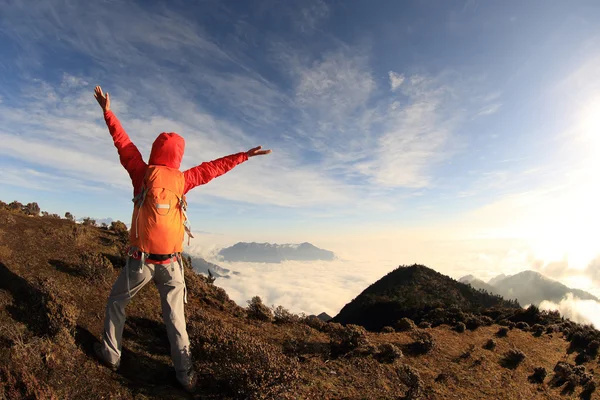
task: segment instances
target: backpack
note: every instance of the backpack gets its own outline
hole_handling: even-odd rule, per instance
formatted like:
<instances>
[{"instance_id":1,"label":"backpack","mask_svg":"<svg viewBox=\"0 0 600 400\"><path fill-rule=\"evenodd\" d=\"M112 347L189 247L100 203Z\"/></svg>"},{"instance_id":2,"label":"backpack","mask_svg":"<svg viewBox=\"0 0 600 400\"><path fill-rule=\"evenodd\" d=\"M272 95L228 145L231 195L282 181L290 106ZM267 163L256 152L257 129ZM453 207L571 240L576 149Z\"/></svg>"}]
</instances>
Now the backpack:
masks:
<instances>
[{"instance_id":1,"label":"backpack","mask_svg":"<svg viewBox=\"0 0 600 400\"><path fill-rule=\"evenodd\" d=\"M141 192L133 199L134 205L131 228L129 237L131 246L145 253L162 255L182 252L184 236L184 232L187 232L189 237L193 237L188 223L186 211L187 203L184 195L185 179L183 173L177 169L164 166L153 166L148 167L143 183Z\"/></svg>"}]
</instances>

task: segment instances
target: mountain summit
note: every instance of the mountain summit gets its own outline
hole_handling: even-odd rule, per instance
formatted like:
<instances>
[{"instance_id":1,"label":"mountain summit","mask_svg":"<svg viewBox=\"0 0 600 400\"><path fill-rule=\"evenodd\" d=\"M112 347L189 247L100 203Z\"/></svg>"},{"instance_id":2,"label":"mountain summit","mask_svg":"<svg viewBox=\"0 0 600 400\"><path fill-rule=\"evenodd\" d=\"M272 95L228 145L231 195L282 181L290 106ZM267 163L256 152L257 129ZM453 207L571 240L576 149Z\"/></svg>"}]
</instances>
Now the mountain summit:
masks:
<instances>
[{"instance_id":1,"label":"mountain summit","mask_svg":"<svg viewBox=\"0 0 600 400\"><path fill-rule=\"evenodd\" d=\"M422 265L400 266L371 285L352 301L344 306L340 312L333 320L345 324L359 324L370 330L379 330L385 326L392 326L401 318L406 317L418 321L428 312L437 308L445 308L456 307L467 312L474 312L493 307L510 308L519 308L518 303L507 301L499 296L479 291L466 284L457 281Z\"/></svg>"}]
</instances>

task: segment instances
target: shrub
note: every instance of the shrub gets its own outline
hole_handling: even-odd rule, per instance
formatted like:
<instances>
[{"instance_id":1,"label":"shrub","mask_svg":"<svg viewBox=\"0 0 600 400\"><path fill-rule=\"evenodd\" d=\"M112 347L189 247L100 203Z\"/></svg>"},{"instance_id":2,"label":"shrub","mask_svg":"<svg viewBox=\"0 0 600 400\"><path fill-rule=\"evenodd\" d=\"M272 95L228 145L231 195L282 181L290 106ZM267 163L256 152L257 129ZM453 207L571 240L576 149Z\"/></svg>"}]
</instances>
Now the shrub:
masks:
<instances>
[{"instance_id":1,"label":"shrub","mask_svg":"<svg viewBox=\"0 0 600 400\"><path fill-rule=\"evenodd\" d=\"M432 327L431 323L424 321L423 321L418 324L418 326L419 328L424 329L428 329Z\"/></svg>"},{"instance_id":2,"label":"shrub","mask_svg":"<svg viewBox=\"0 0 600 400\"><path fill-rule=\"evenodd\" d=\"M397 359L401 358L403 355L402 351L398 347L393 344L387 343L379 345L378 350L376 355L378 359L383 362L392 363Z\"/></svg>"},{"instance_id":3,"label":"shrub","mask_svg":"<svg viewBox=\"0 0 600 400\"><path fill-rule=\"evenodd\" d=\"M411 336L414 341L411 345L412 351L418 354L423 354L427 353L432 350L435 346L435 341L431 333L424 331L412 331Z\"/></svg>"},{"instance_id":4,"label":"shrub","mask_svg":"<svg viewBox=\"0 0 600 400\"><path fill-rule=\"evenodd\" d=\"M54 280L47 278L37 282L37 287L41 295L41 302L45 311L46 322L47 322L46 328L51 335L56 335L62 330L66 330L69 332L74 332L80 312L79 308L76 307L74 303L68 300L67 296L62 288L58 286Z\"/></svg>"},{"instance_id":5,"label":"shrub","mask_svg":"<svg viewBox=\"0 0 600 400\"><path fill-rule=\"evenodd\" d=\"M319 331L323 331L327 325L328 324L317 317L313 315L311 315L301 320L303 323L314 329Z\"/></svg>"},{"instance_id":6,"label":"shrub","mask_svg":"<svg viewBox=\"0 0 600 400\"><path fill-rule=\"evenodd\" d=\"M566 381L573 373L573 369L571 365L565 362L560 361L555 365L554 370L557 380L562 381Z\"/></svg>"},{"instance_id":7,"label":"shrub","mask_svg":"<svg viewBox=\"0 0 600 400\"><path fill-rule=\"evenodd\" d=\"M551 334L557 332L559 332L559 327L556 325L550 325L546 327L546 332L547 334Z\"/></svg>"},{"instance_id":8,"label":"shrub","mask_svg":"<svg viewBox=\"0 0 600 400\"><path fill-rule=\"evenodd\" d=\"M35 216L39 216L40 210L40 208L38 204L34 202L30 203L28 203L24 208L23 206L23 210L26 215Z\"/></svg>"},{"instance_id":9,"label":"shrub","mask_svg":"<svg viewBox=\"0 0 600 400\"><path fill-rule=\"evenodd\" d=\"M393 327L389 326L384 326L381 331L383 333L394 333L395 331L395 329Z\"/></svg>"},{"instance_id":10,"label":"shrub","mask_svg":"<svg viewBox=\"0 0 600 400\"><path fill-rule=\"evenodd\" d=\"M497 337L505 337L508 335L509 329L508 327L500 327L496 334Z\"/></svg>"},{"instance_id":11,"label":"shrub","mask_svg":"<svg viewBox=\"0 0 600 400\"><path fill-rule=\"evenodd\" d=\"M83 277L90 280L92 282L103 282L105 283L112 278L113 266L111 262L102 254L90 252L86 252L81 255L79 268L77 270L78 274Z\"/></svg>"},{"instance_id":12,"label":"shrub","mask_svg":"<svg viewBox=\"0 0 600 400\"><path fill-rule=\"evenodd\" d=\"M543 383L547 375L547 370L543 367L536 367L534 370L533 374L529 376L529 380L533 383Z\"/></svg>"},{"instance_id":13,"label":"shrub","mask_svg":"<svg viewBox=\"0 0 600 400\"><path fill-rule=\"evenodd\" d=\"M585 371L579 375L579 384L583 386L593 380L594 376L593 373L585 372Z\"/></svg>"},{"instance_id":14,"label":"shrub","mask_svg":"<svg viewBox=\"0 0 600 400\"><path fill-rule=\"evenodd\" d=\"M454 326L454 330L457 332L461 333L465 332L466 328L466 325L464 323L460 322Z\"/></svg>"},{"instance_id":15,"label":"shrub","mask_svg":"<svg viewBox=\"0 0 600 400\"><path fill-rule=\"evenodd\" d=\"M474 331L475 330L481 326L482 326L482 322L479 317L473 316L467 319L465 324L467 329Z\"/></svg>"},{"instance_id":16,"label":"shrub","mask_svg":"<svg viewBox=\"0 0 600 400\"><path fill-rule=\"evenodd\" d=\"M511 349L505 353L504 359L502 361L503 366L505 367L514 369L527 357L521 350L514 348L516 349Z\"/></svg>"},{"instance_id":17,"label":"shrub","mask_svg":"<svg viewBox=\"0 0 600 400\"><path fill-rule=\"evenodd\" d=\"M490 326L493 324L494 320L488 316L484 315L483 315L479 317L480 322L482 326Z\"/></svg>"},{"instance_id":18,"label":"shrub","mask_svg":"<svg viewBox=\"0 0 600 400\"><path fill-rule=\"evenodd\" d=\"M77 224L73 226L72 231L73 235L72 235L76 246L80 246L81 247L85 246L89 244L88 242L93 238L93 233L89 227Z\"/></svg>"},{"instance_id":19,"label":"shrub","mask_svg":"<svg viewBox=\"0 0 600 400\"><path fill-rule=\"evenodd\" d=\"M357 325L349 324L341 329L335 329L331 334L330 344L332 351L332 355L337 356L341 355L368 345L369 343L367 338L366 331L363 327Z\"/></svg>"},{"instance_id":20,"label":"shrub","mask_svg":"<svg viewBox=\"0 0 600 400\"><path fill-rule=\"evenodd\" d=\"M262 300L259 296L255 296L250 300L248 302L247 313L250 318L263 321L273 321L273 313L270 308L263 304Z\"/></svg>"},{"instance_id":21,"label":"shrub","mask_svg":"<svg viewBox=\"0 0 600 400\"><path fill-rule=\"evenodd\" d=\"M586 352L581 352L576 356L575 361L578 364L583 364L588 362L592 360L592 357Z\"/></svg>"},{"instance_id":22,"label":"shrub","mask_svg":"<svg viewBox=\"0 0 600 400\"><path fill-rule=\"evenodd\" d=\"M586 351L592 358L596 358L599 352L600 348L600 341L598 340L592 340L588 345L586 349Z\"/></svg>"},{"instance_id":23,"label":"shrub","mask_svg":"<svg viewBox=\"0 0 600 400\"><path fill-rule=\"evenodd\" d=\"M192 347L198 370L205 371L212 386L220 398L238 398L261 399L284 398L283 394L293 390L299 378L297 363L292 359L282 354L281 350L253 335L223 323L217 319L204 316L202 322L195 320L190 321L189 329Z\"/></svg>"},{"instance_id":24,"label":"shrub","mask_svg":"<svg viewBox=\"0 0 600 400\"><path fill-rule=\"evenodd\" d=\"M521 321L521 322L516 323L516 328L524 331L528 331L529 329L529 324L528 324L525 322Z\"/></svg>"},{"instance_id":25,"label":"shrub","mask_svg":"<svg viewBox=\"0 0 600 400\"><path fill-rule=\"evenodd\" d=\"M545 332L545 328L543 325L539 324L536 324L532 326L531 329L534 333L535 336L540 336Z\"/></svg>"},{"instance_id":26,"label":"shrub","mask_svg":"<svg viewBox=\"0 0 600 400\"><path fill-rule=\"evenodd\" d=\"M82 219L82 224L86 226L96 226L96 220L89 218L91 217L86 217Z\"/></svg>"},{"instance_id":27,"label":"shrub","mask_svg":"<svg viewBox=\"0 0 600 400\"><path fill-rule=\"evenodd\" d=\"M395 327L397 331L401 332L414 330L416 327L415 323L411 319L407 318L401 318L395 325Z\"/></svg>"},{"instance_id":28,"label":"shrub","mask_svg":"<svg viewBox=\"0 0 600 400\"><path fill-rule=\"evenodd\" d=\"M127 228L126 224L119 220L117 221L112 221L110 226L110 230L117 232L128 232L128 228Z\"/></svg>"},{"instance_id":29,"label":"shrub","mask_svg":"<svg viewBox=\"0 0 600 400\"><path fill-rule=\"evenodd\" d=\"M69 220L70 221L75 221L75 217L69 212L66 212L65 215L65 219Z\"/></svg>"},{"instance_id":30,"label":"shrub","mask_svg":"<svg viewBox=\"0 0 600 400\"><path fill-rule=\"evenodd\" d=\"M212 273L210 269L207 269L208 273L208 276L206 277L208 285L209 284L214 284L216 278Z\"/></svg>"},{"instance_id":31,"label":"shrub","mask_svg":"<svg viewBox=\"0 0 600 400\"><path fill-rule=\"evenodd\" d=\"M408 390L405 395L404 399L411 400L415 400L421 398L423 392L424 384L420 377L418 371L412 367L405 364L400 366L396 370L397 374L402 383L408 386Z\"/></svg>"},{"instance_id":32,"label":"shrub","mask_svg":"<svg viewBox=\"0 0 600 400\"><path fill-rule=\"evenodd\" d=\"M12 211L18 212L22 212L24 208L23 204L17 201L14 201L8 204L8 209Z\"/></svg>"},{"instance_id":33,"label":"shrub","mask_svg":"<svg viewBox=\"0 0 600 400\"><path fill-rule=\"evenodd\" d=\"M596 384L595 381L591 380L585 384L582 391L581 396L582 399L591 399L591 395L595 392L596 388Z\"/></svg>"},{"instance_id":34,"label":"shrub","mask_svg":"<svg viewBox=\"0 0 600 400\"><path fill-rule=\"evenodd\" d=\"M485 343L484 348L486 349L491 350L495 349L496 345L496 341L494 339L490 339Z\"/></svg>"},{"instance_id":35,"label":"shrub","mask_svg":"<svg viewBox=\"0 0 600 400\"><path fill-rule=\"evenodd\" d=\"M508 324L508 328L511 330L515 328L516 327L516 323L511 321Z\"/></svg>"},{"instance_id":36,"label":"shrub","mask_svg":"<svg viewBox=\"0 0 600 400\"><path fill-rule=\"evenodd\" d=\"M275 323L281 323L279 324L296 322L299 318L281 305L274 309L274 319Z\"/></svg>"}]
</instances>

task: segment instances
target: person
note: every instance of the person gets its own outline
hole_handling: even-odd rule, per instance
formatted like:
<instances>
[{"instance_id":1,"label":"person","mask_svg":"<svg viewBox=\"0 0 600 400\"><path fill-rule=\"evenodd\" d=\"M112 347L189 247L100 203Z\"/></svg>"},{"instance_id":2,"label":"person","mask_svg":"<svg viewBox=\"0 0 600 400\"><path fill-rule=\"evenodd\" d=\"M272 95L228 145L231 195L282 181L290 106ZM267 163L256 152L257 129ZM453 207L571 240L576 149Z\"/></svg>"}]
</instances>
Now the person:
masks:
<instances>
[{"instance_id":1,"label":"person","mask_svg":"<svg viewBox=\"0 0 600 400\"><path fill-rule=\"evenodd\" d=\"M166 326L177 380L188 391L193 391L196 384L196 375L193 369L184 313L184 304L187 299L181 255L185 232L192 235L187 222L185 194L196 186L205 184L252 157L272 153L259 147L204 163L183 172L179 170L185 147L185 140L175 132L161 133L153 143L148 163L144 162L141 153L133 143L110 108L110 97L97 85L94 95L104 113L104 117L123 166L128 172L133 184L134 209L129 237L129 249L126 264L112 287L107 303L102 342L94 344L94 351L99 360L113 370L117 370L120 364L122 337L126 317L125 308L132 298L149 282L153 280L160 294L163 319Z\"/></svg>"}]
</instances>

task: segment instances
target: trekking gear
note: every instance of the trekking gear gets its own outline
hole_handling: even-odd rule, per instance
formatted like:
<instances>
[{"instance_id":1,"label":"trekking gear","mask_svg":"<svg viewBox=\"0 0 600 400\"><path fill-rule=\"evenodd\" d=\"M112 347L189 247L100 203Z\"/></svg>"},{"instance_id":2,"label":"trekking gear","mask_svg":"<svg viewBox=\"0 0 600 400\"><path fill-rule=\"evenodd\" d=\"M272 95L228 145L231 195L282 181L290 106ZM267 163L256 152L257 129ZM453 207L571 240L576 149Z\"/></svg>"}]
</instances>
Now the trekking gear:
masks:
<instances>
[{"instance_id":1,"label":"trekking gear","mask_svg":"<svg viewBox=\"0 0 600 400\"><path fill-rule=\"evenodd\" d=\"M133 199L134 205L134 210L132 218L132 228L130 232L130 242L132 246L138 248L142 253L164 255L172 254L181 252L185 231L189 238L193 237L188 221L186 211L187 203L184 195L185 179L183 173L177 169L164 166L151 165L147 169L141 192Z\"/></svg>"},{"instance_id":2,"label":"trekking gear","mask_svg":"<svg viewBox=\"0 0 600 400\"><path fill-rule=\"evenodd\" d=\"M133 298L150 282L154 282L160 296L160 308L170 345L170 352L176 374L180 382L185 383L189 373L193 366L191 358L190 343L186 328L184 305L184 278L180 268L173 268L168 264L154 264L147 261L142 265L141 260L130 258L130 268L138 272L129 274L124 268L120 273L111 290L107 302L103 336L102 360L117 361L122 357L122 337L125 325L126 315L126 308ZM130 291L127 285L128 278L131 284Z\"/></svg>"},{"instance_id":3,"label":"trekking gear","mask_svg":"<svg viewBox=\"0 0 600 400\"><path fill-rule=\"evenodd\" d=\"M190 369L183 377L177 376L177 379L185 391L191 394L195 392L196 387L197 383L197 376L194 370Z\"/></svg>"},{"instance_id":4,"label":"trekking gear","mask_svg":"<svg viewBox=\"0 0 600 400\"><path fill-rule=\"evenodd\" d=\"M93 349L96 356L103 364L113 371L117 371L120 365L120 359L115 363L110 362L105 356L103 352L103 347L101 343L97 342L93 343Z\"/></svg>"}]
</instances>

